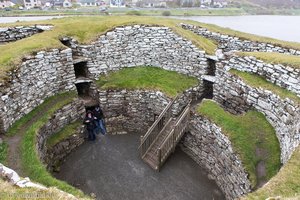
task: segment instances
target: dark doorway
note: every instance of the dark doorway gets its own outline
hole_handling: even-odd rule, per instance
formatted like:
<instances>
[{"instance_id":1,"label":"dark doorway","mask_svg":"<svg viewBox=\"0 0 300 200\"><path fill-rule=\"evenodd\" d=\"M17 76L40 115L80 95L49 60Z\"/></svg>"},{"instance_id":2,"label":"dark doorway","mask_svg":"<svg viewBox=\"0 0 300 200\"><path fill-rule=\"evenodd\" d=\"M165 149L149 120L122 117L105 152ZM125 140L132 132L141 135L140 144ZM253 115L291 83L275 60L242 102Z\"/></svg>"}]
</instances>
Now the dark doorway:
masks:
<instances>
[{"instance_id":1,"label":"dark doorway","mask_svg":"<svg viewBox=\"0 0 300 200\"><path fill-rule=\"evenodd\" d=\"M213 97L213 84L215 83L205 80L203 80L204 87L203 98L210 99L214 98Z\"/></svg>"},{"instance_id":2,"label":"dark doorway","mask_svg":"<svg viewBox=\"0 0 300 200\"><path fill-rule=\"evenodd\" d=\"M85 82L83 83L79 83L75 84L77 89L78 95L80 97L89 97L90 95L90 87L91 83Z\"/></svg>"},{"instance_id":3,"label":"dark doorway","mask_svg":"<svg viewBox=\"0 0 300 200\"><path fill-rule=\"evenodd\" d=\"M86 77L87 79L88 75L87 62L81 62L74 64L74 66L75 74L76 78L82 77Z\"/></svg>"},{"instance_id":4,"label":"dark doorway","mask_svg":"<svg viewBox=\"0 0 300 200\"><path fill-rule=\"evenodd\" d=\"M215 76L216 66L216 61L212 59L208 59L208 70L207 75Z\"/></svg>"}]
</instances>

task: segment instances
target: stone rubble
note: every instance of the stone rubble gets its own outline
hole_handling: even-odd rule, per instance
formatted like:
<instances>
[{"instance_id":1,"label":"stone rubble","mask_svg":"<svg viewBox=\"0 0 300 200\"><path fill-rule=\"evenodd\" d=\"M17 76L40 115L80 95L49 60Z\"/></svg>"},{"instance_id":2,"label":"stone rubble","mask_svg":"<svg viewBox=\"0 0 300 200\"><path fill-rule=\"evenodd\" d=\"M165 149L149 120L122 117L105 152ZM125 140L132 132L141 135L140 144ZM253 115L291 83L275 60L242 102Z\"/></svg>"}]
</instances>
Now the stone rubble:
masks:
<instances>
[{"instance_id":1,"label":"stone rubble","mask_svg":"<svg viewBox=\"0 0 300 200\"><path fill-rule=\"evenodd\" d=\"M11 42L19 40L24 38L29 37L35 34L50 30L54 27L50 25L36 25L34 26L28 26L10 27L0 28L0 44L3 43Z\"/></svg>"}]
</instances>

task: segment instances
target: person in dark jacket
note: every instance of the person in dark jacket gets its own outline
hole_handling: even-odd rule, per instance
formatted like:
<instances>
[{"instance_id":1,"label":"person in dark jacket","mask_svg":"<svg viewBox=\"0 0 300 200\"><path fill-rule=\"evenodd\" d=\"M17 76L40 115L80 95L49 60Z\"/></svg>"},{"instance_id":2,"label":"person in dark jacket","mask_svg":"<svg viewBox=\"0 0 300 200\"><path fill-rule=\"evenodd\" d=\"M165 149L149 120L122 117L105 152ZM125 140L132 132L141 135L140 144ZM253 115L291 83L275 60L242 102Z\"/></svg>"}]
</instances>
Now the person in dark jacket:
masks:
<instances>
[{"instance_id":1,"label":"person in dark jacket","mask_svg":"<svg viewBox=\"0 0 300 200\"><path fill-rule=\"evenodd\" d=\"M88 139L92 141L94 141L96 138L95 134L96 124L94 117L95 116L93 116L91 111L88 111L85 118L83 123L85 124L88 132Z\"/></svg>"},{"instance_id":2,"label":"person in dark jacket","mask_svg":"<svg viewBox=\"0 0 300 200\"><path fill-rule=\"evenodd\" d=\"M93 115L96 119L95 118L96 124L97 133L101 132L104 136L107 133L105 125L103 112L99 106L97 106L93 111Z\"/></svg>"}]
</instances>

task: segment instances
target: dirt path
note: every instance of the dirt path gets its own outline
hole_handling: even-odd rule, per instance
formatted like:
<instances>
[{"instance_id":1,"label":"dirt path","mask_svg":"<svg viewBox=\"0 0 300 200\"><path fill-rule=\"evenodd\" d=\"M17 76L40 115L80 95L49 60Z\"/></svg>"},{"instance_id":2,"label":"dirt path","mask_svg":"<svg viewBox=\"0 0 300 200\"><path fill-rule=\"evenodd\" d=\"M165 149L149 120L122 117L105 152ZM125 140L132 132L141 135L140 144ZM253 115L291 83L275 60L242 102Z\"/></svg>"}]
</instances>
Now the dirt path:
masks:
<instances>
[{"instance_id":1,"label":"dirt path","mask_svg":"<svg viewBox=\"0 0 300 200\"><path fill-rule=\"evenodd\" d=\"M21 142L24 135L27 129L35 122L39 119L40 115L40 113L44 113L45 112L60 100L60 97L59 97L48 103L50 104L42 108L39 113L35 114L30 120L21 126L17 129L17 133L13 136L9 136L3 135L3 139L8 145L8 150L6 162L7 162L7 166L14 170L21 176L26 176L22 170L21 161Z\"/></svg>"}]
</instances>

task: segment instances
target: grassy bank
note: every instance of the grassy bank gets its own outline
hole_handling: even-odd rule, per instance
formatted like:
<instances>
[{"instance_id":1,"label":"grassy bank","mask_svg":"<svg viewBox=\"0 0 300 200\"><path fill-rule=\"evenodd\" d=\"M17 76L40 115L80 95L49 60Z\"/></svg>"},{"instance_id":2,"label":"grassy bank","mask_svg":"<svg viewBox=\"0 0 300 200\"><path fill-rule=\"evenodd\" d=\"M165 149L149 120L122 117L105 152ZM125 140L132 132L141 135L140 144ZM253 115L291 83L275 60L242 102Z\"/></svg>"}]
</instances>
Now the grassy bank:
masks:
<instances>
[{"instance_id":1,"label":"grassy bank","mask_svg":"<svg viewBox=\"0 0 300 200\"><path fill-rule=\"evenodd\" d=\"M66 93L58 95L49 98L44 102L51 103L51 107L47 107L47 109L42 111L43 104L35 108L41 112L40 117L31 122L31 126L26 130L24 130L25 134L22 140L21 147L22 167L24 172L33 180L47 186L51 186L56 187L62 190L72 194L76 196L84 197L84 194L79 190L73 187L62 181L55 179L46 169L39 159L38 153L36 149L36 136L39 130L49 119L55 112L57 110L61 108L65 105L73 101L75 95L72 93Z\"/></svg>"},{"instance_id":2,"label":"grassy bank","mask_svg":"<svg viewBox=\"0 0 300 200\"><path fill-rule=\"evenodd\" d=\"M288 98L292 100L297 103L300 103L300 97L299 97L294 93L287 90L268 81L263 77L258 75L240 71L233 69L231 69L230 72L231 73L236 75L242 79L247 84L255 88L261 87L262 88L266 90L269 90L273 92L279 96L283 99Z\"/></svg>"},{"instance_id":3,"label":"grassy bank","mask_svg":"<svg viewBox=\"0 0 300 200\"><path fill-rule=\"evenodd\" d=\"M70 197L68 193L64 193L55 188L50 188L46 190L42 190L33 188L20 188L16 187L5 181L0 178L0 195L1 193L0 199L6 200L10 200L31 199L40 199L51 200L55 199L60 200L58 199L69 200L74 200L74 197Z\"/></svg>"},{"instance_id":4,"label":"grassy bank","mask_svg":"<svg viewBox=\"0 0 300 200\"><path fill-rule=\"evenodd\" d=\"M0 145L0 163L5 164L6 164L6 160L8 149L8 145L4 142L3 141Z\"/></svg>"},{"instance_id":5,"label":"grassy bank","mask_svg":"<svg viewBox=\"0 0 300 200\"><path fill-rule=\"evenodd\" d=\"M46 143L47 147L51 147L50 148L54 146L61 141L62 141L75 133L76 133L77 128L81 125L82 125L82 122L80 121L76 121L76 122L66 125L63 129L56 133L52 135L48 138Z\"/></svg>"},{"instance_id":6,"label":"grassy bank","mask_svg":"<svg viewBox=\"0 0 300 200\"><path fill-rule=\"evenodd\" d=\"M289 55L285 54L269 52L238 52L237 54L241 56L251 56L255 57L260 60L264 61L268 63L275 64L280 64L300 69L300 56Z\"/></svg>"},{"instance_id":7,"label":"grassy bank","mask_svg":"<svg viewBox=\"0 0 300 200\"><path fill-rule=\"evenodd\" d=\"M280 150L279 143L276 136L274 128L270 125L263 114L253 110L249 111L244 115L241 116L233 115L225 111L216 103L209 100L205 100L198 106L197 112L206 117L221 127L223 132L228 136L235 150L239 155L248 174L253 187L257 184L256 167L259 161L263 160L266 165L266 178L267 180L276 174L280 167ZM256 149L258 148L263 149L267 155L263 157L256 155Z\"/></svg>"},{"instance_id":8,"label":"grassy bank","mask_svg":"<svg viewBox=\"0 0 300 200\"><path fill-rule=\"evenodd\" d=\"M288 199L293 200L300 199L300 163L300 147L298 147L293 154L291 158L280 170L277 175L272 178L265 186L250 194L243 198L241 199L246 200L266 199L269 197L276 197L280 196L282 200L283 199Z\"/></svg>"},{"instance_id":9,"label":"grassy bank","mask_svg":"<svg viewBox=\"0 0 300 200\"><path fill-rule=\"evenodd\" d=\"M138 89L142 89L159 90L165 93L169 96L174 96L178 93L182 92L187 89L193 86L197 85L198 81L196 78L191 77L172 71L163 70L163 69L155 67L136 67L132 68L125 68L116 72L112 72L105 76L101 76L97 82L98 86L103 89L113 89L124 88L132 90Z\"/></svg>"}]
</instances>

